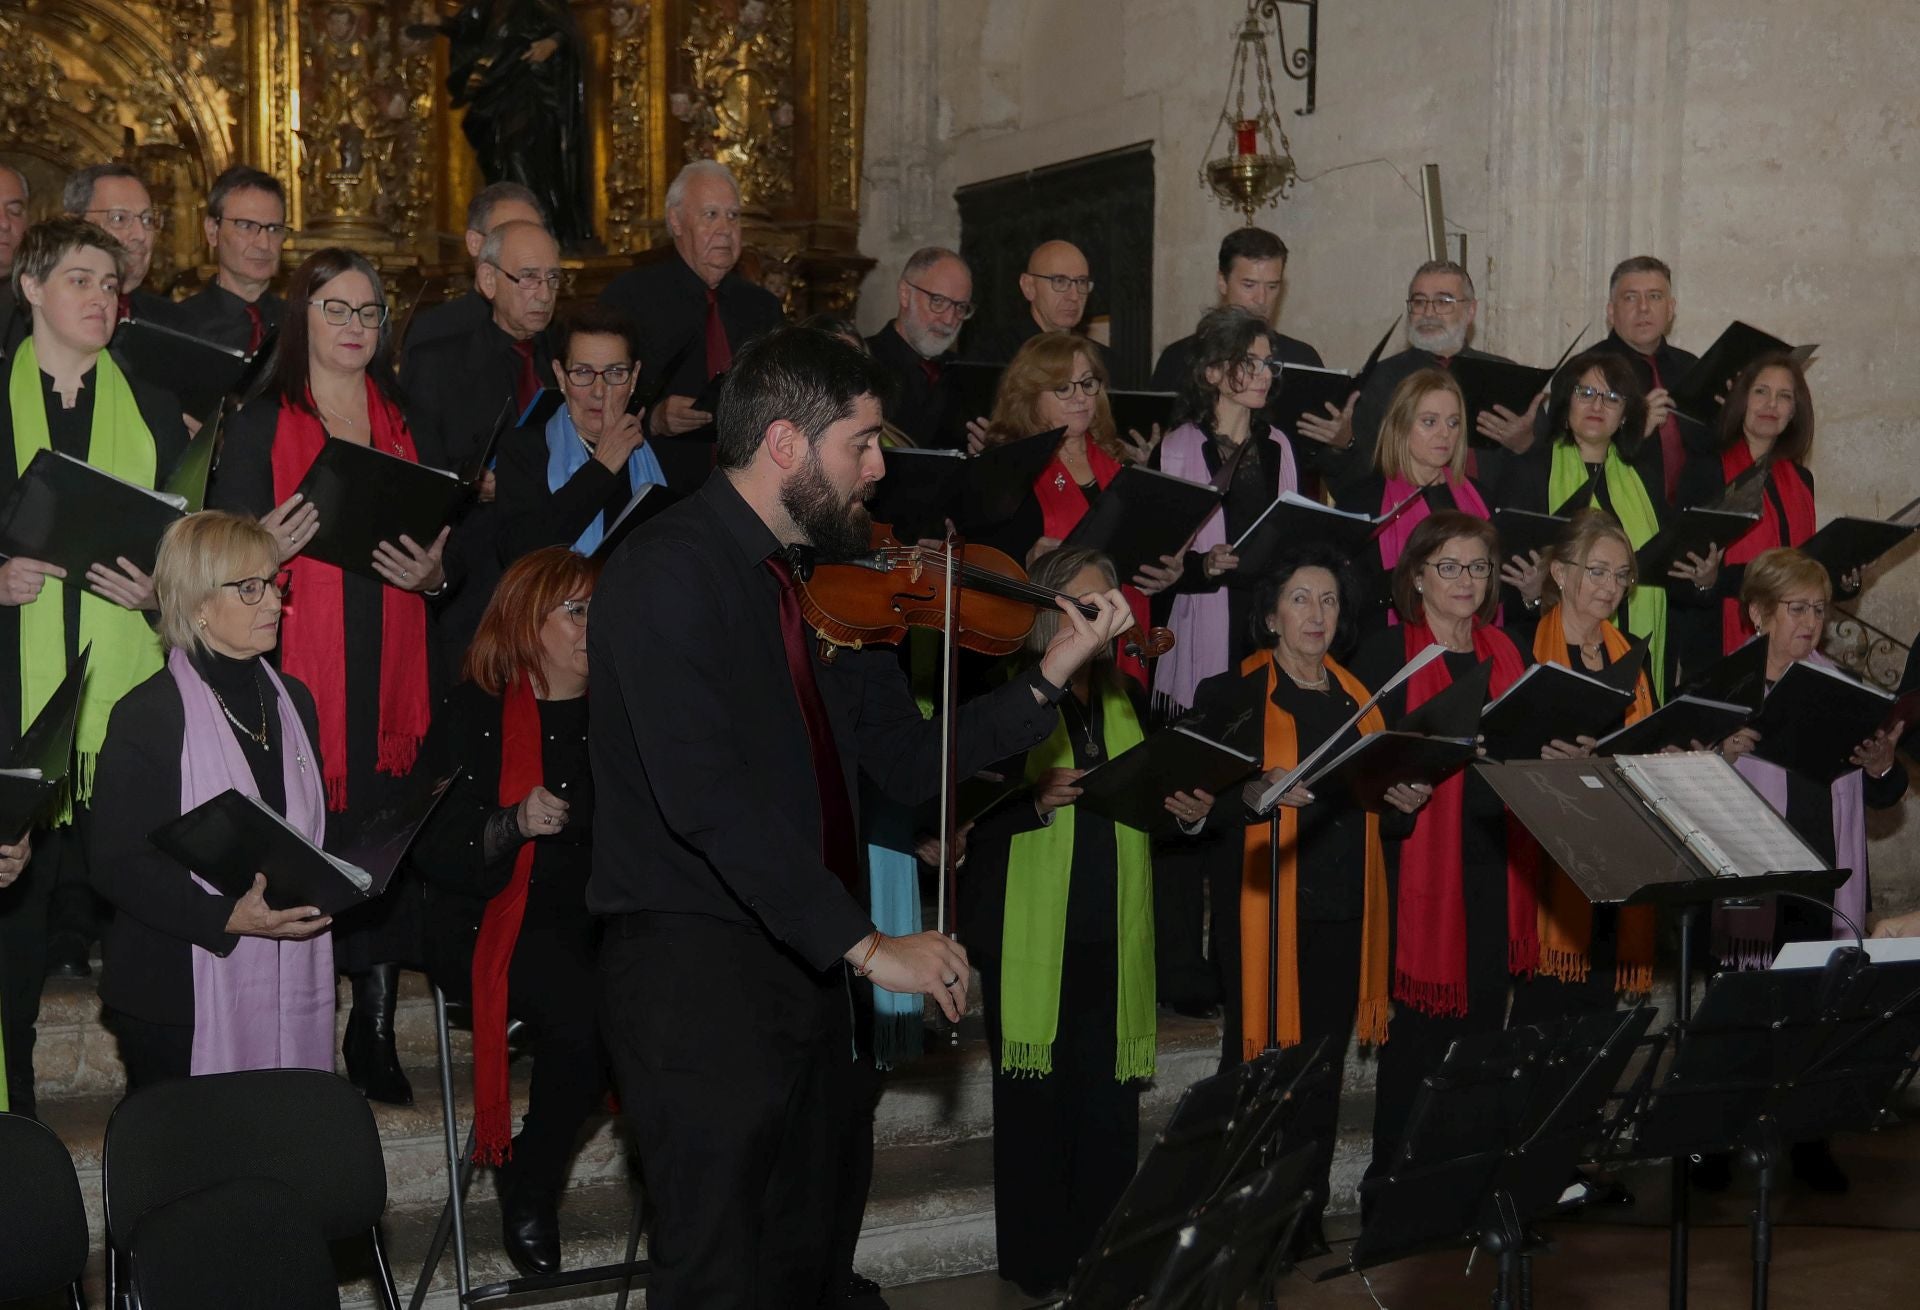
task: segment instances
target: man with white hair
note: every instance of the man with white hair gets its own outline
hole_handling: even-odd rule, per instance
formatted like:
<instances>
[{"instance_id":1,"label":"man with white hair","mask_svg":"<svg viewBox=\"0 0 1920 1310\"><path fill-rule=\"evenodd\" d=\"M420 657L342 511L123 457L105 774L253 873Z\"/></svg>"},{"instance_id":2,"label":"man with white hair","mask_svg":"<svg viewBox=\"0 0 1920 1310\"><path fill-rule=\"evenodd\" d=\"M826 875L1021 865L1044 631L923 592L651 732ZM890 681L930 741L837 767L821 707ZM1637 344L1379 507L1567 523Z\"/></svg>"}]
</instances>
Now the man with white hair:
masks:
<instances>
[{"instance_id":1,"label":"man with white hair","mask_svg":"<svg viewBox=\"0 0 1920 1310\"><path fill-rule=\"evenodd\" d=\"M886 419L920 447L957 446L962 432L955 416L948 413L949 397L943 370L963 323L973 314L971 269L960 255L945 247L929 246L916 251L905 263L897 288L897 316L866 341L873 358L890 377L894 388L883 399Z\"/></svg>"},{"instance_id":2,"label":"man with white hair","mask_svg":"<svg viewBox=\"0 0 1920 1310\"><path fill-rule=\"evenodd\" d=\"M750 340L783 323L780 301L736 272L742 244L740 190L730 170L714 160L696 160L683 167L667 189L665 215L675 254L633 269L613 281L602 294L601 302L626 314L638 326L641 376L637 391L647 395L666 382L666 396L645 419L649 436L670 438L711 435L714 415L693 405L711 379L726 371L735 353ZM699 460L669 459L670 445L658 449L671 484L702 479L712 459L703 442Z\"/></svg>"},{"instance_id":3,"label":"man with white hair","mask_svg":"<svg viewBox=\"0 0 1920 1310\"><path fill-rule=\"evenodd\" d=\"M1423 368L1448 368L1456 356L1507 361L1505 357L1474 349L1468 344L1478 312L1471 275L1457 262L1435 260L1420 265L1409 285L1405 315L1408 349L1380 360L1363 391L1351 395L1342 415L1305 416L1301 422L1302 460L1319 470L1335 492L1370 475L1380 425L1396 388L1404 379ZM1478 416L1473 438L1482 483L1498 482L1498 469L1508 454L1524 453L1532 445L1536 405L1517 416L1499 406Z\"/></svg>"}]
</instances>

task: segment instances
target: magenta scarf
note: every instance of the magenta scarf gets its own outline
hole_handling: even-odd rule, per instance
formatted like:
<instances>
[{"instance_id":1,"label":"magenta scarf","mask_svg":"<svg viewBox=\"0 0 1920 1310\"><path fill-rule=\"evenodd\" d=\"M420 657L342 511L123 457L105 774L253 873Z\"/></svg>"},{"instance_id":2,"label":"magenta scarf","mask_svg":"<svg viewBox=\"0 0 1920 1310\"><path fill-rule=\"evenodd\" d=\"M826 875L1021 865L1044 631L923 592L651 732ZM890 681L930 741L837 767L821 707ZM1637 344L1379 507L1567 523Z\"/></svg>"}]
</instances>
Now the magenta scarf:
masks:
<instances>
[{"instance_id":1,"label":"magenta scarf","mask_svg":"<svg viewBox=\"0 0 1920 1310\"><path fill-rule=\"evenodd\" d=\"M1415 500L1381 531L1378 542L1382 565L1387 574L1391 575L1414 529L1432 511L1424 497ZM1457 508L1484 520L1490 518L1488 507L1471 481L1464 477L1456 479L1449 475L1447 482ZM1415 494L1419 488L1403 477L1396 476L1386 480L1382 500L1375 516L1383 515ZM1388 623L1396 627L1400 622L1396 607L1388 606Z\"/></svg>"},{"instance_id":2,"label":"magenta scarf","mask_svg":"<svg viewBox=\"0 0 1920 1310\"><path fill-rule=\"evenodd\" d=\"M1869 887L1863 772L1856 768L1833 782L1831 789L1836 866L1851 870L1848 880L1835 892L1834 909L1864 927ZM1716 903L1712 918L1712 948L1723 967L1743 970L1767 968L1775 956L1776 900L1766 896L1754 907L1728 908ZM1780 815L1786 815L1788 800L1787 770L1747 753L1736 760L1736 767ZM1831 930L1833 940L1852 939L1854 931L1836 913ZM1833 668L1832 661L1816 651L1809 661Z\"/></svg>"},{"instance_id":3,"label":"magenta scarf","mask_svg":"<svg viewBox=\"0 0 1920 1310\"><path fill-rule=\"evenodd\" d=\"M197 1075L266 1068L333 1068L335 993L331 933L326 931L299 943L243 935L224 958L196 945L191 949L195 1015L190 1072ZM182 814L232 788L254 797L260 793L246 759L212 693L183 650L170 651L167 665L181 695L185 725L180 764ZM317 844L325 837L325 797L314 749L277 673L263 662L277 699L287 822ZM215 890L196 876L195 881L211 894Z\"/></svg>"},{"instance_id":4,"label":"magenta scarf","mask_svg":"<svg viewBox=\"0 0 1920 1310\"><path fill-rule=\"evenodd\" d=\"M1156 660L1153 683L1153 700L1156 713L1175 714L1191 708L1198 683L1229 668L1231 642L1228 593L1224 583L1203 592L1181 592L1173 598L1168 625L1177 640L1173 650ZM1197 425L1189 422L1164 436L1161 447L1161 471L1205 486L1214 480L1204 458L1209 436ZM1275 495L1298 490L1298 472L1291 444L1278 429L1269 429L1268 438L1280 449L1281 468ZM1227 541L1223 505L1203 523L1187 549L1202 554ZM1256 452L1248 450L1246 458L1257 458Z\"/></svg>"}]
</instances>

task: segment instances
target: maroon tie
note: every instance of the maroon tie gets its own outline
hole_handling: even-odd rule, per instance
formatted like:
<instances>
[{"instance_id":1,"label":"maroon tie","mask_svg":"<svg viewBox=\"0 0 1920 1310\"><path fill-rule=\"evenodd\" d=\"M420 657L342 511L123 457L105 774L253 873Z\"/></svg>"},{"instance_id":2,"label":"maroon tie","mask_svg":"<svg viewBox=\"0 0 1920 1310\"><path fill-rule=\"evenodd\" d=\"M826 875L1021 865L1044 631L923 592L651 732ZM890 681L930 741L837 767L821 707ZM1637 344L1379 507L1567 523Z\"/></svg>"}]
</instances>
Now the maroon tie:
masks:
<instances>
[{"instance_id":1,"label":"maroon tie","mask_svg":"<svg viewBox=\"0 0 1920 1310\"><path fill-rule=\"evenodd\" d=\"M1664 490L1668 503L1674 503L1682 465L1685 457L1681 432L1676 414L1670 412L1659 430L1660 442L1664 465ZM1643 356L1650 367L1653 389L1663 388L1663 383L1655 356Z\"/></svg>"},{"instance_id":2,"label":"maroon tie","mask_svg":"<svg viewBox=\"0 0 1920 1310\"><path fill-rule=\"evenodd\" d=\"M821 811L821 843L823 860L862 905L868 900L860 883L856 831L849 794L826 706L818 688L805 624L795 588L792 570L786 559L775 554L763 562L779 583L779 620L788 669L808 734Z\"/></svg>"},{"instance_id":3,"label":"maroon tie","mask_svg":"<svg viewBox=\"0 0 1920 1310\"><path fill-rule=\"evenodd\" d=\"M256 353L264 340L266 332L264 318L257 303L248 303L244 306L249 323L249 336L246 352L249 357Z\"/></svg>"},{"instance_id":4,"label":"maroon tie","mask_svg":"<svg viewBox=\"0 0 1920 1310\"><path fill-rule=\"evenodd\" d=\"M534 342L529 339L512 342L513 350L517 357L516 388L516 405L523 414L541 389L536 373L533 356Z\"/></svg>"},{"instance_id":5,"label":"maroon tie","mask_svg":"<svg viewBox=\"0 0 1920 1310\"><path fill-rule=\"evenodd\" d=\"M707 315L705 329L705 349L708 379L718 376L731 366L731 349L719 308L716 291L709 287L706 292L707 302Z\"/></svg>"},{"instance_id":6,"label":"maroon tie","mask_svg":"<svg viewBox=\"0 0 1920 1310\"><path fill-rule=\"evenodd\" d=\"M930 386L937 386L941 376L941 367L937 361L924 358L920 358L918 362Z\"/></svg>"},{"instance_id":7,"label":"maroon tie","mask_svg":"<svg viewBox=\"0 0 1920 1310\"><path fill-rule=\"evenodd\" d=\"M123 321L133 317L132 303L130 293L120 293L117 298L117 321Z\"/></svg>"}]
</instances>

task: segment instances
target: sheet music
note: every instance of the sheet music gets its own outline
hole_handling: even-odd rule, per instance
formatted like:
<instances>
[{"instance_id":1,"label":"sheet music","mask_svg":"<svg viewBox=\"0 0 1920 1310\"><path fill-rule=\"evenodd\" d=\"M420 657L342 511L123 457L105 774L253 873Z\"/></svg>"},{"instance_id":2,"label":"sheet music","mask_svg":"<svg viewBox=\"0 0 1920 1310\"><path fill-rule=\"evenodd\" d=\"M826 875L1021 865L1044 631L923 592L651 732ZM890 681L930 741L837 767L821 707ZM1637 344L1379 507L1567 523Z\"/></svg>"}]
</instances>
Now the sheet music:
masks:
<instances>
[{"instance_id":1,"label":"sheet music","mask_svg":"<svg viewBox=\"0 0 1920 1310\"><path fill-rule=\"evenodd\" d=\"M1614 764L1621 775L1717 877L1753 877L1775 872L1819 870L1829 867L1727 761L1712 751L1617 757Z\"/></svg>"}]
</instances>

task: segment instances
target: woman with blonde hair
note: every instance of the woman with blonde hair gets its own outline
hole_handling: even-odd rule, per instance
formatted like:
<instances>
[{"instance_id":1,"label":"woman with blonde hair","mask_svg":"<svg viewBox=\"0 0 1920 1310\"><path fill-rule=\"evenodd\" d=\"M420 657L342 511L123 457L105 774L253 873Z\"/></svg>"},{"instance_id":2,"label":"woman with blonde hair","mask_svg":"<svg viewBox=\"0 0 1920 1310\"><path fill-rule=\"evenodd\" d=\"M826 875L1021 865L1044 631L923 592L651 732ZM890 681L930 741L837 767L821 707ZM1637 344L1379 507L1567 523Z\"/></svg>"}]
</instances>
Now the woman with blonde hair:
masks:
<instances>
[{"instance_id":1,"label":"woman with blonde hair","mask_svg":"<svg viewBox=\"0 0 1920 1310\"><path fill-rule=\"evenodd\" d=\"M1467 474L1468 436L1464 396L1457 381L1444 369L1426 368L1409 375L1394 391L1382 422L1374 454L1374 473L1348 486L1337 498L1338 508L1378 517L1406 504L1380 532L1375 549L1365 550L1356 562L1368 587L1365 612L1360 618L1363 633L1399 621L1393 607L1389 581L1413 530L1432 512L1460 511L1481 519L1489 518L1488 501L1478 483Z\"/></svg>"},{"instance_id":2,"label":"woman with blonde hair","mask_svg":"<svg viewBox=\"0 0 1920 1310\"><path fill-rule=\"evenodd\" d=\"M314 701L304 684L263 658L277 646L287 580L273 534L251 518L210 511L188 516L167 530L153 574L167 665L122 697L110 720L95 779L92 849L94 886L117 910L108 932L101 994L133 1090L167 1078L261 1068L333 1068L334 982L330 920L311 907L269 908L262 873L243 897L220 893L150 841L149 833L231 788L256 797L316 845L325 837L326 812Z\"/></svg>"}]
</instances>

